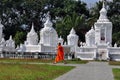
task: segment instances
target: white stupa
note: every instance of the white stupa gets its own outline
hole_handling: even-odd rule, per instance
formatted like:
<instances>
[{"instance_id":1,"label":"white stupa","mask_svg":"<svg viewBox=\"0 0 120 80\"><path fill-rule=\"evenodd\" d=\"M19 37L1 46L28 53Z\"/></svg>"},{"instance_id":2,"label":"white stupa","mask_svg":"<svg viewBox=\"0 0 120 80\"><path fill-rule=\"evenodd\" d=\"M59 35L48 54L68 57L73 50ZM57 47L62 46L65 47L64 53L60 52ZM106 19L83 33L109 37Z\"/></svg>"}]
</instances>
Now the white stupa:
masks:
<instances>
[{"instance_id":1,"label":"white stupa","mask_svg":"<svg viewBox=\"0 0 120 80\"><path fill-rule=\"evenodd\" d=\"M103 1L103 5L101 10L100 11L100 16L96 23L94 24L95 28L95 43L98 44L103 44L110 43L111 45L112 41L112 23L108 20L107 15L107 10L105 9L105 5Z\"/></svg>"},{"instance_id":2,"label":"white stupa","mask_svg":"<svg viewBox=\"0 0 120 80\"><path fill-rule=\"evenodd\" d=\"M32 24L32 27L30 31L27 35L27 39L26 44L29 45L37 45L38 43L38 36L34 29L34 24Z\"/></svg>"},{"instance_id":3,"label":"white stupa","mask_svg":"<svg viewBox=\"0 0 120 80\"><path fill-rule=\"evenodd\" d=\"M40 34L40 43L48 46L56 46L58 41L58 36L56 31L53 27L52 28L53 24L50 20L50 15L48 14L46 22L44 24L44 28L41 29Z\"/></svg>"},{"instance_id":4,"label":"white stupa","mask_svg":"<svg viewBox=\"0 0 120 80\"><path fill-rule=\"evenodd\" d=\"M85 34L86 44L87 46L91 46L95 45L95 31L92 26L91 29Z\"/></svg>"},{"instance_id":5,"label":"white stupa","mask_svg":"<svg viewBox=\"0 0 120 80\"><path fill-rule=\"evenodd\" d=\"M77 36L75 31L74 28L72 28L69 35L67 37L68 45L77 46L78 44L78 36Z\"/></svg>"},{"instance_id":6,"label":"white stupa","mask_svg":"<svg viewBox=\"0 0 120 80\"><path fill-rule=\"evenodd\" d=\"M6 42L6 46L9 47L15 48L15 43L13 39L12 40L12 36L10 36L8 40Z\"/></svg>"},{"instance_id":7,"label":"white stupa","mask_svg":"<svg viewBox=\"0 0 120 80\"><path fill-rule=\"evenodd\" d=\"M98 20L96 21L99 22L109 22L109 19L107 17L107 9L106 11L104 0L103 2L102 9L100 11L100 15Z\"/></svg>"}]
</instances>

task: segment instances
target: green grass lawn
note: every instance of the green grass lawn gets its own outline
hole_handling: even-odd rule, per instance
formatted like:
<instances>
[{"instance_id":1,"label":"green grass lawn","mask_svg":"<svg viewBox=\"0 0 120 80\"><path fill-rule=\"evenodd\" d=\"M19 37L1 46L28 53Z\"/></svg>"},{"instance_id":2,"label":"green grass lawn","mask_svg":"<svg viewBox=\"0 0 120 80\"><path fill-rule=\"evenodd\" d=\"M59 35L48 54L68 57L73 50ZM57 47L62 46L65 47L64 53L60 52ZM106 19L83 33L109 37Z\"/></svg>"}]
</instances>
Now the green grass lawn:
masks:
<instances>
[{"instance_id":1,"label":"green grass lawn","mask_svg":"<svg viewBox=\"0 0 120 80\"><path fill-rule=\"evenodd\" d=\"M112 69L114 76L114 80L120 80L120 69L116 68L114 68ZM109 61L109 65L113 65L120 66L120 62L118 61Z\"/></svg>"},{"instance_id":2,"label":"green grass lawn","mask_svg":"<svg viewBox=\"0 0 120 80\"><path fill-rule=\"evenodd\" d=\"M10 59L6 58L8 59L2 58L4 59L0 59L1 64L3 62L19 63L20 62L30 62L43 63L53 63L54 61L55 60L47 59ZM88 61L84 61L76 59L72 60L67 60L65 61L69 64L84 64L88 63ZM61 63L61 62L60 61L60 63Z\"/></svg>"},{"instance_id":3,"label":"green grass lawn","mask_svg":"<svg viewBox=\"0 0 120 80\"><path fill-rule=\"evenodd\" d=\"M69 64L85 64L89 62L90 61L83 60L79 60L73 59L75 60L67 60L65 61Z\"/></svg>"},{"instance_id":4,"label":"green grass lawn","mask_svg":"<svg viewBox=\"0 0 120 80\"><path fill-rule=\"evenodd\" d=\"M65 73L74 68L75 67L67 66L58 66L53 65L41 64L42 65L33 64L35 65L31 64L4 64L4 63L2 64L1 62L0 67L0 80L52 80L57 77Z\"/></svg>"},{"instance_id":5,"label":"green grass lawn","mask_svg":"<svg viewBox=\"0 0 120 80\"><path fill-rule=\"evenodd\" d=\"M120 80L120 69L115 68L113 69L112 69L114 76L114 80Z\"/></svg>"},{"instance_id":6,"label":"green grass lawn","mask_svg":"<svg viewBox=\"0 0 120 80\"><path fill-rule=\"evenodd\" d=\"M33 62L40 63L38 62L43 63L50 63L51 62L52 64L53 60L48 59L50 60L47 59L12 59L6 58L2 58L1 57L0 62L13 62L17 63L22 62Z\"/></svg>"},{"instance_id":7,"label":"green grass lawn","mask_svg":"<svg viewBox=\"0 0 120 80\"><path fill-rule=\"evenodd\" d=\"M63 66L49 65L45 63L52 63L54 62L54 60L46 59L7 59L3 58L5 59L0 59L0 80L53 80L59 76L69 71L75 67L69 66ZM84 64L88 62L89 61L83 61L75 59L73 60L67 60L65 61L69 64ZM21 62L30 63L28 62L37 63L43 63L45 64L20 64ZM4 63L5 62L7 63Z\"/></svg>"},{"instance_id":8,"label":"green grass lawn","mask_svg":"<svg viewBox=\"0 0 120 80\"><path fill-rule=\"evenodd\" d=\"M109 65L115 65L120 66L120 61L109 61Z\"/></svg>"}]
</instances>

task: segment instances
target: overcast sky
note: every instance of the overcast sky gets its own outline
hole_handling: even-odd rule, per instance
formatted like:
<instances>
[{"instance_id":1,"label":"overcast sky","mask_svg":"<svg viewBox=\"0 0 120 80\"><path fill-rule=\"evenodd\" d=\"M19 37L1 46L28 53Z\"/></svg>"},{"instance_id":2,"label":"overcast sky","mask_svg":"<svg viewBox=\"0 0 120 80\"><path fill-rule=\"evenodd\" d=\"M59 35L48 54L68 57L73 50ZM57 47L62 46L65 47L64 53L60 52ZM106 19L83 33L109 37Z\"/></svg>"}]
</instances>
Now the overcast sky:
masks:
<instances>
[{"instance_id":1,"label":"overcast sky","mask_svg":"<svg viewBox=\"0 0 120 80\"><path fill-rule=\"evenodd\" d=\"M95 2L99 1L97 0L82 0L80 1L86 2L88 7L90 7L94 6Z\"/></svg>"},{"instance_id":2,"label":"overcast sky","mask_svg":"<svg viewBox=\"0 0 120 80\"><path fill-rule=\"evenodd\" d=\"M101 0L80 0L88 3L94 3L98 1L103 1ZM114 1L112 0L106 0L109 1Z\"/></svg>"},{"instance_id":3,"label":"overcast sky","mask_svg":"<svg viewBox=\"0 0 120 80\"><path fill-rule=\"evenodd\" d=\"M103 1L101 0L80 0L86 2L88 6L89 7L95 6L93 5L98 1ZM106 0L109 1L114 1L112 0Z\"/></svg>"},{"instance_id":4,"label":"overcast sky","mask_svg":"<svg viewBox=\"0 0 120 80\"><path fill-rule=\"evenodd\" d=\"M80 0L88 3L94 3L99 0Z\"/></svg>"}]
</instances>

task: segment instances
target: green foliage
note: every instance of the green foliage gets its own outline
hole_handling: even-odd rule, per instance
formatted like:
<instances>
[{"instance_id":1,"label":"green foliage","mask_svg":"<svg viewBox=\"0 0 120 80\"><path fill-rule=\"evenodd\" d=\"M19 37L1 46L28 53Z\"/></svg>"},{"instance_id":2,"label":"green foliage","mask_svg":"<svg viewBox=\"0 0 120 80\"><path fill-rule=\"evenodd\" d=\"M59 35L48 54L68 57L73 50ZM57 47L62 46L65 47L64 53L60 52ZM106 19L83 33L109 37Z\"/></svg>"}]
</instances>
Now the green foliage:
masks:
<instances>
[{"instance_id":1,"label":"green foliage","mask_svg":"<svg viewBox=\"0 0 120 80\"><path fill-rule=\"evenodd\" d=\"M85 22L85 18L84 15L79 16L77 13L73 12L74 13L70 16L68 15L61 20L56 23L56 29L58 33L59 37L61 34L62 36L66 41L66 38L72 28L74 28L75 29L77 34L80 36L81 34L80 33L80 29L87 27L86 26Z\"/></svg>"},{"instance_id":2,"label":"green foliage","mask_svg":"<svg viewBox=\"0 0 120 80\"><path fill-rule=\"evenodd\" d=\"M88 23L90 26L90 27L94 25L94 24L97 20L98 19L100 14L99 11L101 10L102 6L102 2L100 1L98 2L96 2L95 6L90 9L90 17L88 19Z\"/></svg>"},{"instance_id":3,"label":"green foliage","mask_svg":"<svg viewBox=\"0 0 120 80\"><path fill-rule=\"evenodd\" d=\"M119 40L120 36L120 32L115 32L117 33L113 33L113 42L115 42L119 45L120 45L120 38ZM113 44L114 44L115 43L113 43Z\"/></svg>"},{"instance_id":4,"label":"green foliage","mask_svg":"<svg viewBox=\"0 0 120 80\"><path fill-rule=\"evenodd\" d=\"M113 26L113 43L115 43L116 42L119 46L120 44L120 35L119 37L120 33L120 27L119 29L120 25L120 9L119 11L120 7L120 0L113 0L113 2L108 3L108 7L109 5L108 10L108 15L111 22L112 20Z\"/></svg>"},{"instance_id":5,"label":"green foliage","mask_svg":"<svg viewBox=\"0 0 120 80\"><path fill-rule=\"evenodd\" d=\"M23 43L26 39L26 33L24 32L20 32L18 30L14 38L14 39L16 43L16 45L20 45L20 43Z\"/></svg>"},{"instance_id":6,"label":"green foliage","mask_svg":"<svg viewBox=\"0 0 120 80\"><path fill-rule=\"evenodd\" d=\"M120 31L120 27L119 29L120 25L120 9L119 11L120 7L120 0L113 0L113 2L108 3L108 7L109 5L108 10L108 14L109 18L113 23L113 33L116 33Z\"/></svg>"},{"instance_id":7,"label":"green foliage","mask_svg":"<svg viewBox=\"0 0 120 80\"><path fill-rule=\"evenodd\" d=\"M89 15L89 12L86 7L86 4L80 1L76 2L78 1L69 0L65 0L63 4L65 5L61 8L59 8L61 13L62 10L63 14L62 12L61 16L58 16L59 19L57 20L56 25L56 29L58 33L59 37L61 35L64 39L66 41L67 36L72 28L74 28L81 41L84 41L84 37L83 36L86 31L85 28L86 28L89 26L85 23L87 23L87 19Z\"/></svg>"}]
</instances>

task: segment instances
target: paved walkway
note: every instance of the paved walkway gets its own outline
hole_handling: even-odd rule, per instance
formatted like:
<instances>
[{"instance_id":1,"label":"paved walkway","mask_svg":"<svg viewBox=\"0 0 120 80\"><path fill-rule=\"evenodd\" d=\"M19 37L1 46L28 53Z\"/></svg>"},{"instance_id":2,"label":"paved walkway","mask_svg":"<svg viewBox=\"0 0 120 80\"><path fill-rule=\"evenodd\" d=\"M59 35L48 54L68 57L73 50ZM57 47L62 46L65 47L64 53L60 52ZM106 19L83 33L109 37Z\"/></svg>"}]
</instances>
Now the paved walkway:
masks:
<instances>
[{"instance_id":1,"label":"paved walkway","mask_svg":"<svg viewBox=\"0 0 120 80\"><path fill-rule=\"evenodd\" d=\"M108 65L108 63L106 62L90 62L87 64L75 64L77 65L71 64L66 64L67 67L68 65L71 66L76 66L76 68L61 76L55 79L56 80L115 80L113 78L112 69L113 67Z\"/></svg>"}]
</instances>

